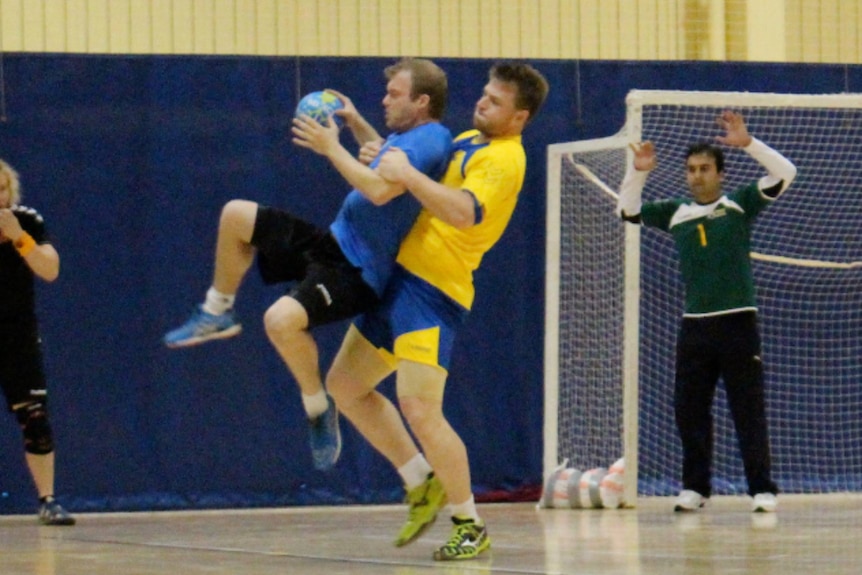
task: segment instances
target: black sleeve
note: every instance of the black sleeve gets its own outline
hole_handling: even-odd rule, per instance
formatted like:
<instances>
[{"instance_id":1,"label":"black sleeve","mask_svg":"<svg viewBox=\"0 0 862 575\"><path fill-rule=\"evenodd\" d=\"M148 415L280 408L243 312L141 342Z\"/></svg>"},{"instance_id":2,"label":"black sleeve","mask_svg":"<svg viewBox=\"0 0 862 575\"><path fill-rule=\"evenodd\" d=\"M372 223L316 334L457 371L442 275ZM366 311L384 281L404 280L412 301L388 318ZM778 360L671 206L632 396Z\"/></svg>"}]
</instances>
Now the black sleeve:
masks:
<instances>
[{"instance_id":1,"label":"black sleeve","mask_svg":"<svg viewBox=\"0 0 862 575\"><path fill-rule=\"evenodd\" d=\"M774 199L781 193L783 184L783 180L780 180L776 185L766 188L760 191L766 196Z\"/></svg>"},{"instance_id":2,"label":"black sleeve","mask_svg":"<svg viewBox=\"0 0 862 575\"><path fill-rule=\"evenodd\" d=\"M48 235L44 221L40 213L32 208L24 206L18 206L14 208L14 212L21 226L35 241L38 244L50 243L50 239Z\"/></svg>"},{"instance_id":3,"label":"black sleeve","mask_svg":"<svg viewBox=\"0 0 862 575\"><path fill-rule=\"evenodd\" d=\"M620 215L624 221L636 224L641 224L642 220L640 213L633 215L629 215L622 211Z\"/></svg>"}]
</instances>

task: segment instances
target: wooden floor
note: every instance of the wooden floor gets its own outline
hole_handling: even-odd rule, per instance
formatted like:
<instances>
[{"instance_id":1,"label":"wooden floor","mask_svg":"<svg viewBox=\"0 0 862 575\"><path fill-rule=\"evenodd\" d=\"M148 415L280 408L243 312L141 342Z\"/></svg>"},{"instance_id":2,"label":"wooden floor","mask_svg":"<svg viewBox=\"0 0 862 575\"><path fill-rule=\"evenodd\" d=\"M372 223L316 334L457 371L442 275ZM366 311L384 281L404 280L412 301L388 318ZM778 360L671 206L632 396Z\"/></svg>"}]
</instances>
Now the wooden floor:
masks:
<instances>
[{"instance_id":1,"label":"wooden floor","mask_svg":"<svg viewBox=\"0 0 862 575\"><path fill-rule=\"evenodd\" d=\"M479 575L483 574L662 575L748 574L753 575L862 574L862 494L782 496L777 514L750 514L747 497L715 498L709 508L695 514L674 514L670 498L645 498L632 510L536 510L534 504L492 504L479 506L492 538L492 550L475 560L441 564L430 559L434 548L449 535L449 526L441 519L421 540L398 550L390 543L404 517L404 508L391 506L298 508L269 510L113 514L79 514L75 527L40 527L33 517L0 517L0 574L5 575L188 575L257 574L322 575Z\"/></svg>"}]
</instances>

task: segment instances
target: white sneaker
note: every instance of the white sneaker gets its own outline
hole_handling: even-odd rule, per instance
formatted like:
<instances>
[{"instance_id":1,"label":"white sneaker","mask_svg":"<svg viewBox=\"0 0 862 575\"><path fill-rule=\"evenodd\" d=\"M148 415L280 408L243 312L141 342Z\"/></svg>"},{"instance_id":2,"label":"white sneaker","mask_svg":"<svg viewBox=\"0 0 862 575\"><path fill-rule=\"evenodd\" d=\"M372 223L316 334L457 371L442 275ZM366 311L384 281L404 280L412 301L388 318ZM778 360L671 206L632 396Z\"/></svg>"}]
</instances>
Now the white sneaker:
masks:
<instances>
[{"instance_id":1,"label":"white sneaker","mask_svg":"<svg viewBox=\"0 0 862 575\"><path fill-rule=\"evenodd\" d=\"M759 493L754 496L752 502L752 511L755 512L768 513L775 512L777 508L777 496L772 493L766 492L764 493Z\"/></svg>"},{"instance_id":2,"label":"white sneaker","mask_svg":"<svg viewBox=\"0 0 862 575\"><path fill-rule=\"evenodd\" d=\"M708 500L699 493L692 490L682 490L675 501L674 511L678 512L695 511L705 506Z\"/></svg>"}]
</instances>

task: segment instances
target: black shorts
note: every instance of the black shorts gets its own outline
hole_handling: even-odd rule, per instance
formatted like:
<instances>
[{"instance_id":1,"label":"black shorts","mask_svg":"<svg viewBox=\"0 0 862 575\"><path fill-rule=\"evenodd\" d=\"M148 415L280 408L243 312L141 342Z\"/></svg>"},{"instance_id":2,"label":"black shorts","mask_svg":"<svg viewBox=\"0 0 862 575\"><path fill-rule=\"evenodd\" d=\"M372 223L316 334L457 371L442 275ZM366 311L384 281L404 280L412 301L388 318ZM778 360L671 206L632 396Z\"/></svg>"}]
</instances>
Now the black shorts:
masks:
<instances>
[{"instance_id":1,"label":"black shorts","mask_svg":"<svg viewBox=\"0 0 862 575\"><path fill-rule=\"evenodd\" d=\"M330 232L298 218L285 211L265 206L259 206L251 243L257 250L257 266L263 280L267 284L291 282L288 294L302 304L309 318L309 328L353 317L370 309L378 303L379 299L373 289L363 280L360 269L351 264Z\"/></svg>"},{"instance_id":2,"label":"black shorts","mask_svg":"<svg viewBox=\"0 0 862 575\"><path fill-rule=\"evenodd\" d=\"M35 401L45 402L46 389L40 338L35 320L30 320L11 322L0 320L0 382L9 410L15 405Z\"/></svg>"}]
</instances>

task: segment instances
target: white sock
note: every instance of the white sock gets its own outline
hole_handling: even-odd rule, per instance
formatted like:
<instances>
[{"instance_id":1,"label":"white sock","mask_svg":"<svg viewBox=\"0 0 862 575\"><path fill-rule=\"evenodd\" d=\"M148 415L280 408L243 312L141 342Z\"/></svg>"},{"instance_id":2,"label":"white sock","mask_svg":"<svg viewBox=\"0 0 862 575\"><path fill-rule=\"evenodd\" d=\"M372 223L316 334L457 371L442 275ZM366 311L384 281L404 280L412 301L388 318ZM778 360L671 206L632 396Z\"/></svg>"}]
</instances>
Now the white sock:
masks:
<instances>
[{"instance_id":1,"label":"white sock","mask_svg":"<svg viewBox=\"0 0 862 575\"><path fill-rule=\"evenodd\" d=\"M325 390L321 389L320 391L312 395L301 394L303 405L307 414L308 418L312 420L317 418L327 410L329 404Z\"/></svg>"},{"instance_id":2,"label":"white sock","mask_svg":"<svg viewBox=\"0 0 862 575\"><path fill-rule=\"evenodd\" d=\"M477 524L481 524L481 520L479 517L476 507L474 497L471 495L469 499L464 502L457 504L450 504L451 513L453 517L467 518L474 520Z\"/></svg>"},{"instance_id":3,"label":"white sock","mask_svg":"<svg viewBox=\"0 0 862 575\"><path fill-rule=\"evenodd\" d=\"M433 471L431 467L426 460L421 452L419 453L402 466L397 469L397 471L401 477L408 491L420 485L427 480L428 477Z\"/></svg>"},{"instance_id":4,"label":"white sock","mask_svg":"<svg viewBox=\"0 0 862 575\"><path fill-rule=\"evenodd\" d=\"M228 295L217 291L214 287L210 287L206 294L205 302L202 307L204 311L212 315L222 315L233 307L235 300L235 294Z\"/></svg>"}]
</instances>

